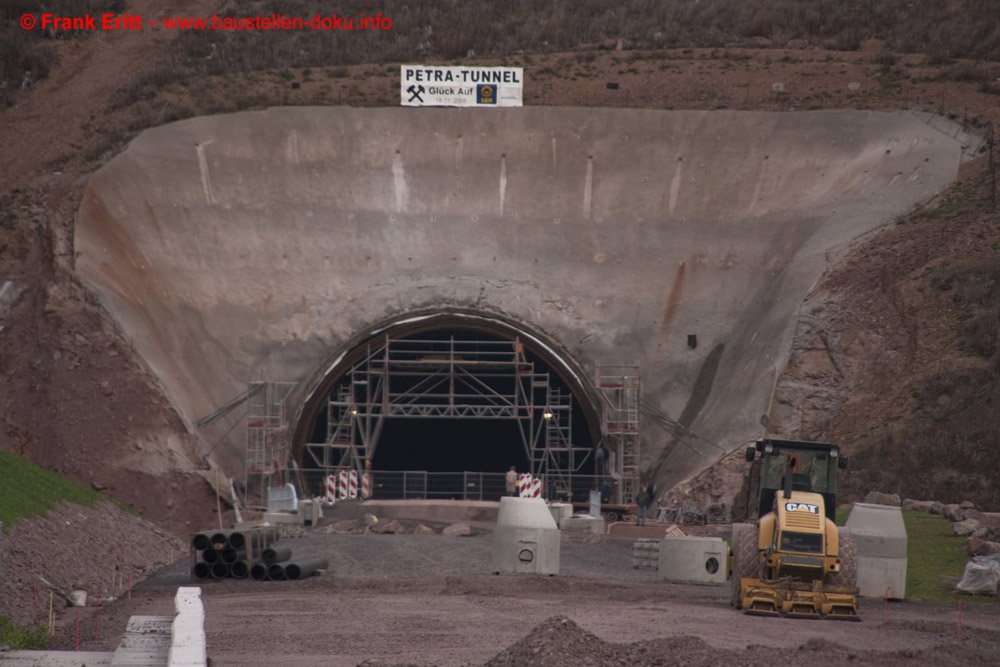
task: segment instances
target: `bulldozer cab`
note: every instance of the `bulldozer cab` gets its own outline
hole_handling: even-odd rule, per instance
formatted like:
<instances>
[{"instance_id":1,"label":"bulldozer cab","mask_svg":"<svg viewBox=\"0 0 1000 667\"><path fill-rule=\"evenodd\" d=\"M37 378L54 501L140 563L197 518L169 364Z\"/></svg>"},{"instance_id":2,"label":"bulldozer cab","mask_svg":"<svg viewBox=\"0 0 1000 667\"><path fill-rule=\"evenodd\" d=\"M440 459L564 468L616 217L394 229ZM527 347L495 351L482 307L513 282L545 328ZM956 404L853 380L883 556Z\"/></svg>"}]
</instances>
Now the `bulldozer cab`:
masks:
<instances>
[{"instance_id":1,"label":"bulldozer cab","mask_svg":"<svg viewBox=\"0 0 1000 667\"><path fill-rule=\"evenodd\" d=\"M752 463L760 452L760 478L758 497L750 502L756 501L758 518L774 510L777 494L784 490L813 492L823 495L826 516L834 521L836 509L836 480L838 468L846 468L847 458L839 454L839 448L834 444L766 439L757 442L746 450L746 459Z\"/></svg>"}]
</instances>

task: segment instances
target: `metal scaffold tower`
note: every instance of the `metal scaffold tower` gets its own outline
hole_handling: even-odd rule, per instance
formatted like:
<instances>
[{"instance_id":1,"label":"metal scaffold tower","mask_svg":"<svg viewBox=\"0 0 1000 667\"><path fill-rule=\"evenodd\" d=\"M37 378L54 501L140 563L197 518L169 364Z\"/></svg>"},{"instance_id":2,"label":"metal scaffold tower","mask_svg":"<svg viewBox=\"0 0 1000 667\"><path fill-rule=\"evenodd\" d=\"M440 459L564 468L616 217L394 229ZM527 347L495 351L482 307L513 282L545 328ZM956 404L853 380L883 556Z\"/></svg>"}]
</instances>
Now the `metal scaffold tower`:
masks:
<instances>
[{"instance_id":1,"label":"metal scaffold tower","mask_svg":"<svg viewBox=\"0 0 1000 667\"><path fill-rule=\"evenodd\" d=\"M290 432L288 418L288 397L295 385L291 383L260 381L250 383L247 401L246 503L249 508L262 509L267 507L267 488L280 486L287 482L286 476L290 445Z\"/></svg>"},{"instance_id":2,"label":"metal scaffold tower","mask_svg":"<svg viewBox=\"0 0 1000 667\"><path fill-rule=\"evenodd\" d=\"M535 363L527 359L521 340L466 340L453 337L429 340L385 338L381 344L367 347L364 357L346 372L330 394L327 413L327 435L324 443L307 443L305 467L330 471L348 469L363 470L364 462L374 458L386 418L516 420L522 442L533 476L546 475L570 489L570 478L592 453L589 447L574 447L572 433L572 394L554 382L547 371L536 370Z\"/></svg>"},{"instance_id":3,"label":"metal scaffold tower","mask_svg":"<svg viewBox=\"0 0 1000 667\"><path fill-rule=\"evenodd\" d=\"M602 400L602 447L606 447L609 454L606 471L616 482L614 486L615 502L630 505L639 489L640 438L639 409L641 394L641 382L639 362L620 366L601 365L599 361L595 364L595 385Z\"/></svg>"}]
</instances>

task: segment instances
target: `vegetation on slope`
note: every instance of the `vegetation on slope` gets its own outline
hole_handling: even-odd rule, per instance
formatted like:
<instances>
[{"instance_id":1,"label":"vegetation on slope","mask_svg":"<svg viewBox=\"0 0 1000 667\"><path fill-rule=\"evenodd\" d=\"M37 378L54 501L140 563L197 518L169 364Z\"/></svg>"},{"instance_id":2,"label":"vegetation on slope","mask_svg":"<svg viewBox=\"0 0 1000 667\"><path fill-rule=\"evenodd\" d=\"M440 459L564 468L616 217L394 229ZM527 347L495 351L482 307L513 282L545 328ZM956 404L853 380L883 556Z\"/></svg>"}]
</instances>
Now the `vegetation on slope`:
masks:
<instances>
[{"instance_id":1,"label":"vegetation on slope","mask_svg":"<svg viewBox=\"0 0 1000 667\"><path fill-rule=\"evenodd\" d=\"M916 5L909 0L661 0L627 0L612 5L602 0L558 0L542 4L528 0L433 1L386 6L390 30L339 32L288 31L284 30L180 31L172 60L144 74L146 84L161 85L207 75L226 75L288 68L331 67L375 62L440 61L477 57L502 58L525 53L551 53L616 47L620 41L627 49L763 46L783 47L793 40L843 51L857 50L866 39L883 40L889 53L924 53L935 61L959 58L1000 61L1000 23L982 19L994 10L990 0L924 0ZM33 0L8 0L0 11L0 106L10 105L28 70L36 80L46 77L56 58L50 39L75 35L72 31L22 30L17 22L23 13L41 13ZM320 0L230 0L220 17L284 16L306 18L331 15L330 5ZM50 0L45 9L58 16L125 12L126 0ZM373 16L372 4L366 0L344 0L335 5L338 17Z\"/></svg>"},{"instance_id":2,"label":"vegetation on slope","mask_svg":"<svg viewBox=\"0 0 1000 667\"><path fill-rule=\"evenodd\" d=\"M106 498L102 495L66 478L44 469L12 454L0 452L0 520L3 524L5 533L19 520L41 515L51 508L66 500L81 505L89 505Z\"/></svg>"},{"instance_id":3,"label":"vegetation on slope","mask_svg":"<svg viewBox=\"0 0 1000 667\"><path fill-rule=\"evenodd\" d=\"M859 249L858 258L839 271L833 282L850 275L852 293L863 290L867 304L858 300L857 313L870 331L888 331L883 345L849 392L872 392L872 400L855 402L841 415L837 438L852 449L852 471L847 487L860 495L875 489L912 498L956 502L968 500L985 509L1000 508L1000 491L995 483L1000 470L995 437L1000 430L1000 213L993 209L992 176L985 170L955 184L935 202L902 218L897 225Z\"/></svg>"},{"instance_id":4,"label":"vegetation on slope","mask_svg":"<svg viewBox=\"0 0 1000 667\"><path fill-rule=\"evenodd\" d=\"M90 505L105 497L62 476L46 470L12 454L0 452L0 520L6 533L18 521L41 515L62 502L67 501L83 505ZM0 617L0 643L12 649L43 649L49 645L49 631L45 625L18 627L6 618Z\"/></svg>"}]
</instances>

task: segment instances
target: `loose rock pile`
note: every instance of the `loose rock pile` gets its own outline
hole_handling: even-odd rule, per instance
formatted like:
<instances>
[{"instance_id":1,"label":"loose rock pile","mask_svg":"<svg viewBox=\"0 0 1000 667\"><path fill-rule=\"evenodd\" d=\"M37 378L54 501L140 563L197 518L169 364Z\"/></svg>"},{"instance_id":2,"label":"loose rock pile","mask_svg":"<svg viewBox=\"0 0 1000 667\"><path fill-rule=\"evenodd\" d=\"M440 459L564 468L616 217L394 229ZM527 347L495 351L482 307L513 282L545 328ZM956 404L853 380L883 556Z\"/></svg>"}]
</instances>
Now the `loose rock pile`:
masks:
<instances>
[{"instance_id":1,"label":"loose rock pile","mask_svg":"<svg viewBox=\"0 0 1000 667\"><path fill-rule=\"evenodd\" d=\"M975 508L974 503L967 501L960 503L946 504L935 501L920 501L908 499L901 502L902 509L922 511L942 516L952 521L952 530L956 536L966 537L966 551L971 556L982 556L1000 554L1000 515L983 512Z\"/></svg>"},{"instance_id":2,"label":"loose rock pile","mask_svg":"<svg viewBox=\"0 0 1000 667\"><path fill-rule=\"evenodd\" d=\"M966 565L966 575L957 587L960 592L970 592L967 579L978 570L988 570L991 576L984 585L977 585L976 593L996 594L997 568L993 561L1000 561L1000 514L986 513L976 509L974 504L969 501L947 504L936 501L900 500L898 495L873 492L864 498L866 503L899 506L903 509L926 512L939 515L952 521L952 529L955 535L966 538L966 550L972 560Z\"/></svg>"}]
</instances>

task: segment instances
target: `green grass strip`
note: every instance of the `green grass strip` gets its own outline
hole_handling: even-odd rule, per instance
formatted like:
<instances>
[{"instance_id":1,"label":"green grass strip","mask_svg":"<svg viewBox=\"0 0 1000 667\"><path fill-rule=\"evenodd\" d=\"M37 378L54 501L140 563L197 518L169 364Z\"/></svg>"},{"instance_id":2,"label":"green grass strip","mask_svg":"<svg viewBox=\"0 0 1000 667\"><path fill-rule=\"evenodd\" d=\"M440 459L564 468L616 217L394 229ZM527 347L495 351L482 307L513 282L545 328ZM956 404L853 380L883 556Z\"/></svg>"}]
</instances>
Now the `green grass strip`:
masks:
<instances>
[{"instance_id":1,"label":"green grass strip","mask_svg":"<svg viewBox=\"0 0 1000 667\"><path fill-rule=\"evenodd\" d=\"M20 519L29 518L42 515L60 502L68 501L83 505L90 505L105 498L101 494L11 454L0 452L0 519L3 523L5 532Z\"/></svg>"},{"instance_id":2,"label":"green grass strip","mask_svg":"<svg viewBox=\"0 0 1000 667\"><path fill-rule=\"evenodd\" d=\"M48 648L49 644L48 627L41 625L25 628L20 628L11 623L8 619L0 617L0 643L6 644L11 650L39 650Z\"/></svg>"},{"instance_id":3,"label":"green grass strip","mask_svg":"<svg viewBox=\"0 0 1000 667\"><path fill-rule=\"evenodd\" d=\"M903 510L902 515L907 534L907 559L906 598L938 602L956 602L959 598L970 601L997 601L994 597L972 596L957 593L955 586L964 574L966 564L970 559L965 548L967 539L954 535L951 521L941 516L923 512Z\"/></svg>"}]
</instances>

